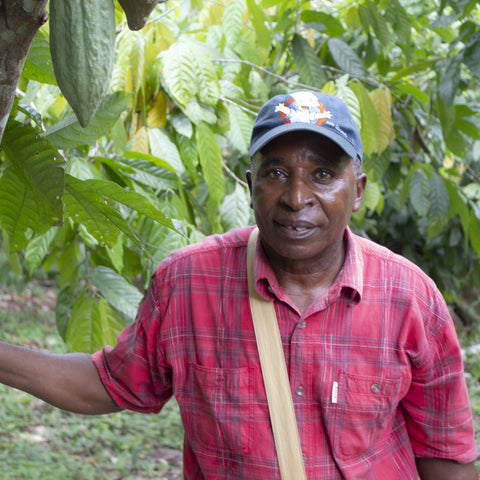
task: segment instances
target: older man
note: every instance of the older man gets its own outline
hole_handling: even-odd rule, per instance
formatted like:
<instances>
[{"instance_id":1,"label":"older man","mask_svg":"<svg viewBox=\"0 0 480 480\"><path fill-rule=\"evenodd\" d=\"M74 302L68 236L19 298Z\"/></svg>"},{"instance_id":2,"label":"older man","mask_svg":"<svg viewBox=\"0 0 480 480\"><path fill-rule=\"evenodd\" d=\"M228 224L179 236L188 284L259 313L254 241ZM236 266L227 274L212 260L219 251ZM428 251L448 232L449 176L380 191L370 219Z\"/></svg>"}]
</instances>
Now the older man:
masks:
<instances>
[{"instance_id":1,"label":"older man","mask_svg":"<svg viewBox=\"0 0 480 480\"><path fill-rule=\"evenodd\" d=\"M476 480L473 462L477 453L459 346L446 304L431 279L409 261L374 243L353 234L347 226L352 213L360 208L367 179L361 171L362 145L357 128L345 104L335 97L310 91L298 91L273 98L262 107L254 126L251 142L251 170L247 175L253 208L260 235L255 251L254 270L255 288L260 295L274 303L288 371L306 472L309 479L424 480ZM50 355L4 344L0 345L0 381L28 391L61 408L84 413L104 413L126 408L143 412L158 412L173 394L178 402L185 430L184 475L186 479L250 479L280 478L248 298L246 248L253 226L229 232L175 252L159 265L135 322L122 332L115 348L107 347L93 355Z\"/></svg>"}]
</instances>

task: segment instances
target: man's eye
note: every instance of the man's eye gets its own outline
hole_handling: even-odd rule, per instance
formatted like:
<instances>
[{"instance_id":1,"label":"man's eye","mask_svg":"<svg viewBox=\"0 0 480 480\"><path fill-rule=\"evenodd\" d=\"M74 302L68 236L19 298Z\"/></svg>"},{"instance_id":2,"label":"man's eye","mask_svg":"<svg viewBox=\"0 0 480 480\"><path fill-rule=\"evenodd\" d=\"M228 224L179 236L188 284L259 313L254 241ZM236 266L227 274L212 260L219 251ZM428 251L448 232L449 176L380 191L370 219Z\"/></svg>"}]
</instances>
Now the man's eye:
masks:
<instances>
[{"instance_id":1,"label":"man's eye","mask_svg":"<svg viewBox=\"0 0 480 480\"><path fill-rule=\"evenodd\" d=\"M272 169L267 172L267 176L270 178L275 179L281 178L285 175L283 171L280 169Z\"/></svg>"},{"instance_id":2,"label":"man's eye","mask_svg":"<svg viewBox=\"0 0 480 480\"><path fill-rule=\"evenodd\" d=\"M322 181L329 180L334 177L333 176L332 172L331 172L327 170L320 170L316 172L315 177L316 178Z\"/></svg>"}]
</instances>

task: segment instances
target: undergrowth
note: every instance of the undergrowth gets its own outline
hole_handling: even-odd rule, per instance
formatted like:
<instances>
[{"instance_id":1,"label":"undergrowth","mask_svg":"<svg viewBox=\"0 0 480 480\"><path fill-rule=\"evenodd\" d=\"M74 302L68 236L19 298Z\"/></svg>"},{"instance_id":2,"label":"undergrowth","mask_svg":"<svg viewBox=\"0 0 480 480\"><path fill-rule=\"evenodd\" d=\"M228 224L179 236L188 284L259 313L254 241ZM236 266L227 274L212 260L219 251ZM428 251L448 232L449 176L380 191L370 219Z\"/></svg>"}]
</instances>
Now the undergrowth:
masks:
<instances>
[{"instance_id":1,"label":"undergrowth","mask_svg":"<svg viewBox=\"0 0 480 480\"><path fill-rule=\"evenodd\" d=\"M27 394L0 384L0 479L5 480L130 480L159 479L172 480L181 478L181 450L183 442L183 432L176 403L171 399L159 415L144 415L126 411L109 415L97 416L76 415L59 410ZM33 312L28 305L20 305L22 311L8 311L0 309L1 340L55 352L65 352L65 346L57 332L52 311L43 311L36 306ZM40 289L36 295L44 294Z\"/></svg>"}]
</instances>

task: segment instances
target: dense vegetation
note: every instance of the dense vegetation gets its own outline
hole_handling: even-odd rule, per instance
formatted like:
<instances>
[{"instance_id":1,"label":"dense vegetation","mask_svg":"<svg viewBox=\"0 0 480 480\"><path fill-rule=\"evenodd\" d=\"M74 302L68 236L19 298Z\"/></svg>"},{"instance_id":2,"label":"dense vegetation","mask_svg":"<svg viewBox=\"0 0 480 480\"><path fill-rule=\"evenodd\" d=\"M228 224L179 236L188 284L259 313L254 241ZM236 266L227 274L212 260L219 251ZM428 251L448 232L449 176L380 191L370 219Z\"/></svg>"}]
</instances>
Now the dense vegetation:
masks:
<instances>
[{"instance_id":1,"label":"dense vegetation","mask_svg":"<svg viewBox=\"0 0 480 480\"><path fill-rule=\"evenodd\" d=\"M57 278L60 288L56 312L58 330L71 349L90 351L115 340L116 332L134 317L136 306L157 262L175 248L252 221L244 176L249 161L247 149L254 116L261 104L273 94L306 86L338 95L347 102L361 130L365 151L364 169L370 178L363 208L353 219L352 228L411 258L433 276L460 319L467 324L476 323L480 277L480 121L478 82L480 78L480 9L474 0L315 1L231 0L225 3L200 0L182 0L158 5L143 30L129 31L121 7L116 3L116 47L113 74L107 96L86 128L81 127L57 84L49 49L49 23L40 29L32 45L19 82L16 99L2 139L0 157L0 225L9 267L26 278L45 275Z\"/></svg>"}]
</instances>

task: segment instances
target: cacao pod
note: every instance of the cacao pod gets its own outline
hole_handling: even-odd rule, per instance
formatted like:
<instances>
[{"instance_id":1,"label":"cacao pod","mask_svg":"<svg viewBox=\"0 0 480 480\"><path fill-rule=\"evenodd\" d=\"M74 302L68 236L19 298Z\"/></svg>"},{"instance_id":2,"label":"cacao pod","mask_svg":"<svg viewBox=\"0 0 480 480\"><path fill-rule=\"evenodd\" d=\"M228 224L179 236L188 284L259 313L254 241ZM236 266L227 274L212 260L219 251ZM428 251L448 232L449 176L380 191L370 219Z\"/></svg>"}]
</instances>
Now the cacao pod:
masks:
<instances>
[{"instance_id":1,"label":"cacao pod","mask_svg":"<svg viewBox=\"0 0 480 480\"><path fill-rule=\"evenodd\" d=\"M50 0L50 46L53 66L56 79L60 89L75 113L82 128L87 126L106 94L110 84L114 61L115 37L115 9L113 0Z\"/></svg>"},{"instance_id":2,"label":"cacao pod","mask_svg":"<svg viewBox=\"0 0 480 480\"><path fill-rule=\"evenodd\" d=\"M167 1L165 0L118 0L125 13L127 18L128 25L131 30L138 30L144 27L151 13L157 4L161 1Z\"/></svg>"}]
</instances>

